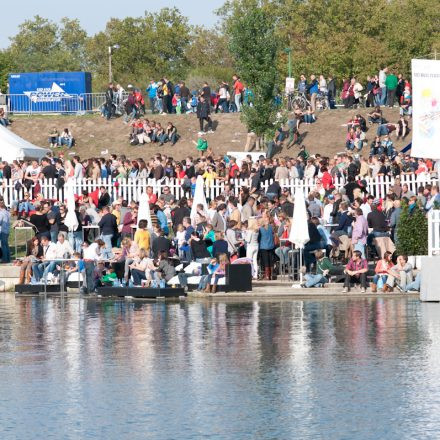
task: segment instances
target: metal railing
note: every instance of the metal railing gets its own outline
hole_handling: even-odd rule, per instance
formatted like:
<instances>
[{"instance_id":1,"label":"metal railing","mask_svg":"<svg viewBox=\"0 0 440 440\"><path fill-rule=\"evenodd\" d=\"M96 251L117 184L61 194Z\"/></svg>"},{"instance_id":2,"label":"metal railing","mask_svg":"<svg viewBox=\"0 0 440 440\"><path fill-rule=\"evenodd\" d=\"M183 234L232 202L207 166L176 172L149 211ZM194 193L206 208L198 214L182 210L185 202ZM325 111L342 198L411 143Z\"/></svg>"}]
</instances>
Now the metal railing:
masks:
<instances>
[{"instance_id":1,"label":"metal railing","mask_svg":"<svg viewBox=\"0 0 440 440\"><path fill-rule=\"evenodd\" d=\"M72 94L61 93L59 94L15 94L1 95L6 107L8 113L21 114L80 114L97 112L101 111L105 103L105 93L94 93ZM120 99L115 93L114 104L117 109L129 94L125 92Z\"/></svg>"}]
</instances>

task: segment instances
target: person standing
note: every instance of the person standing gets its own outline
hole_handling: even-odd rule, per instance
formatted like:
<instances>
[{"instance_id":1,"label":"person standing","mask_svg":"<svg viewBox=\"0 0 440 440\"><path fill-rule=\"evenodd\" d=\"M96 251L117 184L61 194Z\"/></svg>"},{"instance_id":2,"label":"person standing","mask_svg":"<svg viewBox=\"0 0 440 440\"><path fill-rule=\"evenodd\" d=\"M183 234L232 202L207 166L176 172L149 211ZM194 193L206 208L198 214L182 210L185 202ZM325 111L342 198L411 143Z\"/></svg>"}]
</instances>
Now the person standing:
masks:
<instances>
[{"instance_id":1,"label":"person standing","mask_svg":"<svg viewBox=\"0 0 440 440\"><path fill-rule=\"evenodd\" d=\"M198 103L197 108L197 117L199 120L200 126L200 130L199 134L203 134L204 132L204 121L206 120L208 124L208 133L213 133L212 126L212 120L210 116L210 103L206 101L205 97L202 94Z\"/></svg>"},{"instance_id":2,"label":"person standing","mask_svg":"<svg viewBox=\"0 0 440 440\"><path fill-rule=\"evenodd\" d=\"M355 211L355 216L356 220L353 224L352 235L352 239L353 249L358 251L362 253L362 258L365 258L365 246L367 241L368 231L368 225L367 221L363 215L363 212L361 208L357 208Z\"/></svg>"},{"instance_id":3,"label":"person standing","mask_svg":"<svg viewBox=\"0 0 440 440\"><path fill-rule=\"evenodd\" d=\"M106 205L102 210L103 215L98 225L101 231L101 239L105 244L105 248L102 253L102 257L105 259L113 259L112 244L112 240L117 232L117 221L115 216L110 213L110 208Z\"/></svg>"},{"instance_id":4,"label":"person standing","mask_svg":"<svg viewBox=\"0 0 440 440\"><path fill-rule=\"evenodd\" d=\"M393 107L396 94L396 91L398 83L398 79L394 72L391 72L386 78L385 82L387 93L387 106L389 107Z\"/></svg>"},{"instance_id":5,"label":"person standing","mask_svg":"<svg viewBox=\"0 0 440 440\"><path fill-rule=\"evenodd\" d=\"M10 214L6 207L6 205L2 199L0 202L0 239L2 255L2 263L10 263L10 251L8 241L9 241L10 225Z\"/></svg>"},{"instance_id":6,"label":"person standing","mask_svg":"<svg viewBox=\"0 0 440 440\"><path fill-rule=\"evenodd\" d=\"M150 106L152 114L156 113L155 112L157 96L157 91L158 87L157 83L153 80L150 80L150 83L146 89L146 93L148 93L148 97L150 102Z\"/></svg>"},{"instance_id":7,"label":"person standing","mask_svg":"<svg viewBox=\"0 0 440 440\"><path fill-rule=\"evenodd\" d=\"M243 94L244 87L243 83L240 81L240 77L239 76L235 74L233 77L234 101L237 113L238 112L242 111L241 110L242 92Z\"/></svg>"},{"instance_id":8,"label":"person standing","mask_svg":"<svg viewBox=\"0 0 440 440\"><path fill-rule=\"evenodd\" d=\"M388 67L383 67L379 72L379 87L381 91L379 104L382 106L385 106L387 95L386 79L387 77Z\"/></svg>"},{"instance_id":9,"label":"person standing","mask_svg":"<svg viewBox=\"0 0 440 440\"><path fill-rule=\"evenodd\" d=\"M327 84L328 90L328 95L329 105L330 109L334 109L336 108L335 104L336 90L336 86L334 78L330 76L329 75Z\"/></svg>"},{"instance_id":10,"label":"person standing","mask_svg":"<svg viewBox=\"0 0 440 440\"><path fill-rule=\"evenodd\" d=\"M307 86L307 90L310 95L311 106L312 112L316 112L316 102L317 96L319 89L319 84L317 80L316 79L315 75L312 74L310 77L310 82Z\"/></svg>"},{"instance_id":11,"label":"person standing","mask_svg":"<svg viewBox=\"0 0 440 440\"><path fill-rule=\"evenodd\" d=\"M114 96L113 83L110 82L106 91L105 96L105 109L106 107L105 115L107 120L109 120L114 114L114 107L113 102Z\"/></svg>"},{"instance_id":12,"label":"person standing","mask_svg":"<svg viewBox=\"0 0 440 440\"><path fill-rule=\"evenodd\" d=\"M273 257L275 245L274 240L274 232L271 224L267 221L259 227L259 247L261 258L262 267L264 272L264 280L272 280Z\"/></svg>"}]
</instances>

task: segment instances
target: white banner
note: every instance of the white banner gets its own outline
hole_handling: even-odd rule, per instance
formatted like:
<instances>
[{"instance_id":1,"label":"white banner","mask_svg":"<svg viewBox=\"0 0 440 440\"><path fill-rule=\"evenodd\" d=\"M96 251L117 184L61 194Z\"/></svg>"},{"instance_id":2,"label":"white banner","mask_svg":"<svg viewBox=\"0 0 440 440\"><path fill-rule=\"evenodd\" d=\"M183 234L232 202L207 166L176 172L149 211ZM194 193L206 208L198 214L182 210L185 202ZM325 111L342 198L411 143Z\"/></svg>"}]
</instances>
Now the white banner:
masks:
<instances>
[{"instance_id":1,"label":"white banner","mask_svg":"<svg viewBox=\"0 0 440 440\"><path fill-rule=\"evenodd\" d=\"M440 159L440 60L420 60L412 59L412 82L413 88L412 92L413 112L413 130L411 155L415 157Z\"/></svg>"}]
</instances>

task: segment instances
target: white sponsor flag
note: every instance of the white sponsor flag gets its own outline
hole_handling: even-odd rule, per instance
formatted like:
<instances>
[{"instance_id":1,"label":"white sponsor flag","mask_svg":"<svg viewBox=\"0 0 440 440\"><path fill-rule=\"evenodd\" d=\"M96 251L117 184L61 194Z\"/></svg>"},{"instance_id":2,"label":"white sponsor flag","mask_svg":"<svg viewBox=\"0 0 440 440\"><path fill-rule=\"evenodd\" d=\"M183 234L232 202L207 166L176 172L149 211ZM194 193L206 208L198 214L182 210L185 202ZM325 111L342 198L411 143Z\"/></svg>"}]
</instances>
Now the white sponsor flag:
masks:
<instances>
[{"instance_id":1,"label":"white sponsor flag","mask_svg":"<svg viewBox=\"0 0 440 440\"><path fill-rule=\"evenodd\" d=\"M411 155L415 157L425 158L440 159L440 60L422 60L412 59L412 83L413 88L412 92L413 112L413 130Z\"/></svg>"}]
</instances>

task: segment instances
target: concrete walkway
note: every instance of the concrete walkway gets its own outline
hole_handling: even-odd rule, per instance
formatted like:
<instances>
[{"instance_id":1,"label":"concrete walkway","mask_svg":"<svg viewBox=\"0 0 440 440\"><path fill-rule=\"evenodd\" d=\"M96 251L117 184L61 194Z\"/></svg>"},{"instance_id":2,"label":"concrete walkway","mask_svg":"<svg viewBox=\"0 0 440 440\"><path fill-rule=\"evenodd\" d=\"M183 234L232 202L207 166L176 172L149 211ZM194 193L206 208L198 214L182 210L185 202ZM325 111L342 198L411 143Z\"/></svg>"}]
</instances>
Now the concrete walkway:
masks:
<instances>
[{"instance_id":1,"label":"concrete walkway","mask_svg":"<svg viewBox=\"0 0 440 440\"><path fill-rule=\"evenodd\" d=\"M362 294L359 287L354 287L347 293L343 293L343 284L327 284L325 288L296 288L292 287L293 282L273 281L254 281L252 292L220 292L216 293L188 292L188 298L214 298L218 299L233 298L241 299L250 298L292 298L299 299L322 298L329 298L333 297L346 298L374 297L375 298L384 297L388 298L393 297L404 297L419 298L419 294L412 294L400 292L396 288L393 293L384 293L380 292L374 293L368 288L365 293Z\"/></svg>"}]
</instances>

